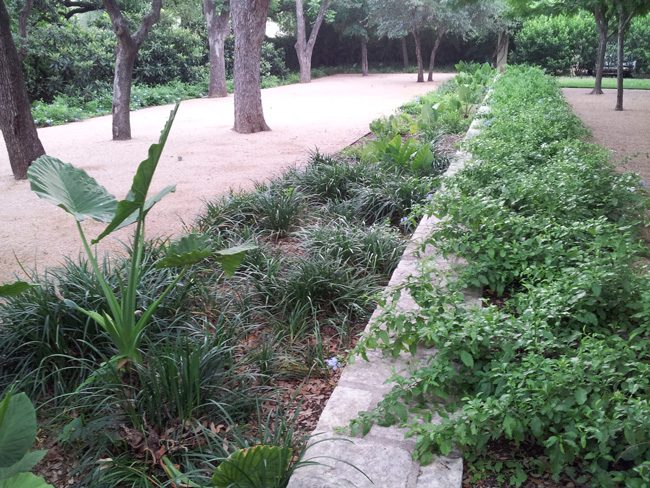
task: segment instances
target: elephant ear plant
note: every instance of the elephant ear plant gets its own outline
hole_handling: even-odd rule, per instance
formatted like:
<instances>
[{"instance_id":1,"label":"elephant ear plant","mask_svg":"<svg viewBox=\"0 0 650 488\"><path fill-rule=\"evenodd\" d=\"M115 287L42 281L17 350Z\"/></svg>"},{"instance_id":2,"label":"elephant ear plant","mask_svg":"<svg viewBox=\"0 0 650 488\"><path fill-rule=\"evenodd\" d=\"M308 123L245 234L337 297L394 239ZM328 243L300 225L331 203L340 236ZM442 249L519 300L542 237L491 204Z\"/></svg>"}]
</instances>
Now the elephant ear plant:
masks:
<instances>
[{"instance_id":1,"label":"elephant ear plant","mask_svg":"<svg viewBox=\"0 0 650 488\"><path fill-rule=\"evenodd\" d=\"M137 310L136 297L141 278L145 241L145 220L152 207L168 194L175 191L175 186L166 187L152 197L148 198L149 188L178 108L176 104L162 132L158 143L150 146L147 159L141 162L133 179L131 189L123 200L118 200L84 171L49 156L41 156L29 167L28 176L32 190L40 197L57 205L75 218L78 231L86 254L106 299L108 311L99 312L84 309L72 302L67 303L97 322L110 337L119 353L112 361L139 363L141 359L139 349L144 331L159 305L185 275L190 266L212 255L220 264L227 275L231 275L241 263L247 250L253 247L248 245L214 251L208 238L193 234L183 237L166 248L165 256L157 263L157 267L173 267L181 269L177 276L161 294L141 313ZM119 285L117 292L112 289L100 269L96 256L91 247L115 231L135 223L128 275ZM81 224L87 218L107 224L106 228L89 243Z\"/></svg>"},{"instance_id":2,"label":"elephant ear plant","mask_svg":"<svg viewBox=\"0 0 650 488\"><path fill-rule=\"evenodd\" d=\"M37 430L37 422L35 409L28 397L23 393L13 394L8 392L0 402L0 488L54 488L41 478L29 472L45 455L47 451L29 451L35 441Z\"/></svg>"}]
</instances>

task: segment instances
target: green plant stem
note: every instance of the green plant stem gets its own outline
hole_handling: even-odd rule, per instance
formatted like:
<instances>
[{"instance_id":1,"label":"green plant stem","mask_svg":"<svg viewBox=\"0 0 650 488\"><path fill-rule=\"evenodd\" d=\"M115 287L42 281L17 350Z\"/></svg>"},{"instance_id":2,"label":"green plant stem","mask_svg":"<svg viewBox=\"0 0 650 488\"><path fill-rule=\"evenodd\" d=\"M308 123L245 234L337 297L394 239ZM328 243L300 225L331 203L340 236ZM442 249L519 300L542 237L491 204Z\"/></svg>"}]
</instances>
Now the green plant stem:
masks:
<instances>
[{"instance_id":1,"label":"green plant stem","mask_svg":"<svg viewBox=\"0 0 650 488\"><path fill-rule=\"evenodd\" d=\"M94 254L91 249L81 225L79 221L76 221L77 228L79 232L82 242L84 248L93 269L107 300L110 309L113 314L115 319L121 321L121 312L118 304L117 299L104 278L103 274L99 268L97 261Z\"/></svg>"}]
</instances>

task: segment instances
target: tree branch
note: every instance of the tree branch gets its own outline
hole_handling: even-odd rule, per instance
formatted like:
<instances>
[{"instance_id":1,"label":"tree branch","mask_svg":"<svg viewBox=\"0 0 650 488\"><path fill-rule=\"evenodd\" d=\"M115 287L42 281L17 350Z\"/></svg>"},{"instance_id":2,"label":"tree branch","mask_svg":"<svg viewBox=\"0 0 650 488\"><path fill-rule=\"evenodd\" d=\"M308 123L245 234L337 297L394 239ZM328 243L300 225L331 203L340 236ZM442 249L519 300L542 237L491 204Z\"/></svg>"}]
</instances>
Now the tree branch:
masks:
<instances>
[{"instance_id":1,"label":"tree branch","mask_svg":"<svg viewBox=\"0 0 650 488\"><path fill-rule=\"evenodd\" d=\"M63 6L69 9L64 15L65 19L70 19L75 15L88 12L100 10L101 8L101 4L96 2L81 0L62 0L61 3Z\"/></svg>"},{"instance_id":2,"label":"tree branch","mask_svg":"<svg viewBox=\"0 0 650 488\"><path fill-rule=\"evenodd\" d=\"M330 0L323 0L316 19L312 27L308 43L308 48L313 49L314 44L315 44L318 32L321 26L328 8L329 8Z\"/></svg>"},{"instance_id":3,"label":"tree branch","mask_svg":"<svg viewBox=\"0 0 650 488\"><path fill-rule=\"evenodd\" d=\"M115 0L104 0L104 7L110 18L116 35L118 38L127 39L132 41L130 32L125 18L124 17L120 8Z\"/></svg>"},{"instance_id":4,"label":"tree branch","mask_svg":"<svg viewBox=\"0 0 650 488\"><path fill-rule=\"evenodd\" d=\"M162 0L152 0L151 9L144 17L141 25L137 32L134 34L133 39L137 46L140 46L144 41L149 31L153 25L160 19L160 15L162 7Z\"/></svg>"}]
</instances>

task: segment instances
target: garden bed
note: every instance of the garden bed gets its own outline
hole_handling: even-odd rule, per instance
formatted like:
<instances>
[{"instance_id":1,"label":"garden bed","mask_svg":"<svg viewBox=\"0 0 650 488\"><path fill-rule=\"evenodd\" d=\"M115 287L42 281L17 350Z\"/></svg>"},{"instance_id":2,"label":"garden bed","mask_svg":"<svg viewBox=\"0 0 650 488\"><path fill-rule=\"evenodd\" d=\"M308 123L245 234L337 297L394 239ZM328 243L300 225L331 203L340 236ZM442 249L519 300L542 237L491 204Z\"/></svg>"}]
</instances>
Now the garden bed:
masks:
<instances>
[{"instance_id":1,"label":"garden bed","mask_svg":"<svg viewBox=\"0 0 650 488\"><path fill-rule=\"evenodd\" d=\"M218 255L191 267L158 307L130 360L116 362L115 341L95 321L78 311L82 308L102 313L108 311L101 283L87 262L70 262L64 267L31 277L38 286L0 304L0 385L28 392L38 406L42 429L40 444L52 450L38 471L58 486L161 486L169 482L170 462L194 483L205 484L215 466L238 449L260 444L294 449L293 460L276 484L281 487L300 458L301 449L331 391L349 349L353 347L375 304L375 297L388 280L418 219L414 210L425 203L439 186L438 176L447 166L447 156L437 150L436 141L445 134L463 131L492 71L467 67L473 70L439 91L406 105L402 113L372 124L375 140L332 157L314 154L304 167L296 168L250 192L232 194L209 204L193 228L216 249L255 243L232 278L224 275ZM149 242L144 248L135 314L147 310L169 284L178 280L179 269L159 266L169 252L169 243ZM108 286L120 297L131 263L117 259L99 264Z\"/></svg>"},{"instance_id":2,"label":"garden bed","mask_svg":"<svg viewBox=\"0 0 650 488\"><path fill-rule=\"evenodd\" d=\"M550 486L561 480L564 486L646 486L650 481L649 407L650 335L648 328L648 302L647 247L638 237L645 221L648 199L637 175L616 173L605 150L584 141L587 133L562 96L556 83L536 68L512 68L495 83L481 134L466 145L474 160L464 170L445 182L445 191L435 194L428 210L441 221L428 242L445 255L462 259L455 276L442 285L433 285L429 274L406 285L419 307L417 315L388 311L382 318L388 329L377 332L359 344L358 351L378 345L394 355L419 343L438 351L432 360L401 379L375 411L362 415L363 422L403 423L415 439L418 458L426 463L436 454L461 449L468 466L467 486ZM484 288L482 306L466 307L462 292L469 287ZM405 411L410 411L414 420L405 422Z\"/></svg>"}]
</instances>

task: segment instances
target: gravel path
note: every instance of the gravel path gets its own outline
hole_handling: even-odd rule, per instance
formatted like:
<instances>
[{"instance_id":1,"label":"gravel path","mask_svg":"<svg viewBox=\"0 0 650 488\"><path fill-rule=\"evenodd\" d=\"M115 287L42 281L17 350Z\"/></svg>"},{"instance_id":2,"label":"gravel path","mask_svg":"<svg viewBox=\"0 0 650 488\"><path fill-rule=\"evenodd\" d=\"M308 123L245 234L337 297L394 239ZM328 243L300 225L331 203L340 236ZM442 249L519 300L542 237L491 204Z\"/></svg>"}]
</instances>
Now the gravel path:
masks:
<instances>
[{"instance_id":1,"label":"gravel path","mask_svg":"<svg viewBox=\"0 0 650 488\"><path fill-rule=\"evenodd\" d=\"M184 224L191 224L207 200L233 189L251 188L253 181L276 175L288 166L304 161L309 151L317 148L323 152L337 152L368 133L368 123L382 114L388 114L405 102L436 87L454 75L436 74L434 83L415 83L413 74L384 74L363 78L357 75L340 75L318 79L307 85L291 85L263 90L263 100L266 119L273 131L249 135L240 135L231 130L233 123L233 98L188 100L182 103L152 186L152 193L169 184L177 184L177 192L169 196L151 212L148 222L148 235L166 236L182 232ZM0 282L8 280L20 270L16 258L26 267L39 269L60 263L64 256L75 257L81 250L73 221L65 212L37 198L29 189L29 183L13 181L4 145L0 145L0 204L3 210L0 216ZM39 130L39 134L48 154L83 168L121 199L129 188L132 176L149 145L157 139L172 106L147 108L131 114L133 140L120 142L110 141L111 117L100 117L81 122ZM114 238L107 239L103 249L121 249L119 239L128 240L128 233L123 231ZM103 226L89 222L86 226L89 236L95 236Z\"/></svg>"},{"instance_id":2,"label":"gravel path","mask_svg":"<svg viewBox=\"0 0 650 488\"><path fill-rule=\"evenodd\" d=\"M618 168L622 171L636 172L650 184L650 91L644 90L625 90L624 99L625 111L619 112L614 110L616 102L616 90L605 90L605 94L600 96L590 95L588 89L563 89L564 95L572 106L577 114L592 132L594 141L608 148L613 152Z\"/></svg>"}]
</instances>

